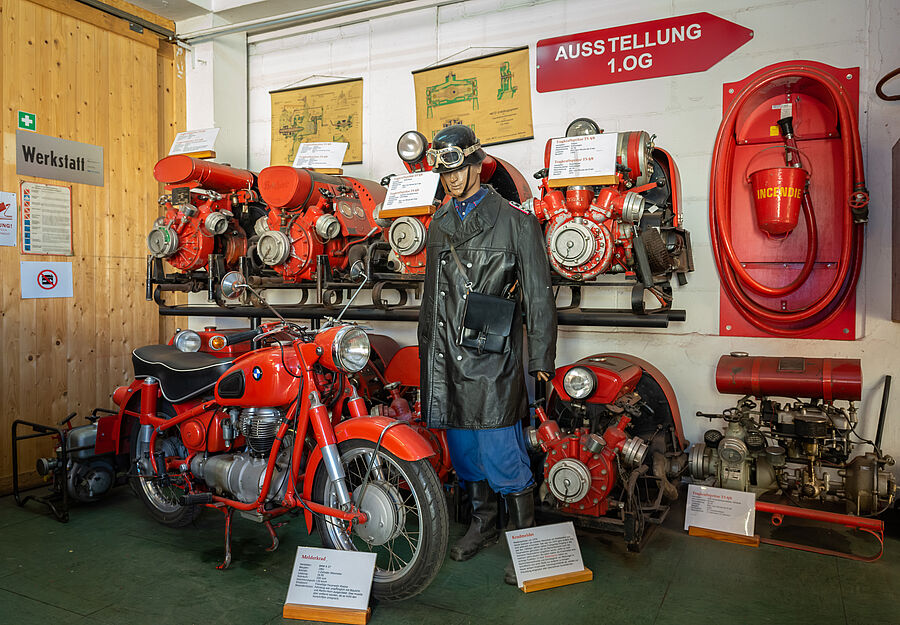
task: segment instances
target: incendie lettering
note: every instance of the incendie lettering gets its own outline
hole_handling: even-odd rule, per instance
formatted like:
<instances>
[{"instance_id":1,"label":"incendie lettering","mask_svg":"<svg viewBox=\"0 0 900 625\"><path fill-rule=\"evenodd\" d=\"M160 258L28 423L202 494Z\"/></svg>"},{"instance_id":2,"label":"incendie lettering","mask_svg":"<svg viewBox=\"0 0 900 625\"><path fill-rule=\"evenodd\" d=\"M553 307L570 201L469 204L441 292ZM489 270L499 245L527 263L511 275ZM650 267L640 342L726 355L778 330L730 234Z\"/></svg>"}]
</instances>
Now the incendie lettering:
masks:
<instances>
[{"instance_id":1,"label":"incendie lettering","mask_svg":"<svg viewBox=\"0 0 900 625\"><path fill-rule=\"evenodd\" d=\"M803 192L803 188L787 187L768 187L756 190L756 198L761 199L777 197L792 198L800 198Z\"/></svg>"}]
</instances>

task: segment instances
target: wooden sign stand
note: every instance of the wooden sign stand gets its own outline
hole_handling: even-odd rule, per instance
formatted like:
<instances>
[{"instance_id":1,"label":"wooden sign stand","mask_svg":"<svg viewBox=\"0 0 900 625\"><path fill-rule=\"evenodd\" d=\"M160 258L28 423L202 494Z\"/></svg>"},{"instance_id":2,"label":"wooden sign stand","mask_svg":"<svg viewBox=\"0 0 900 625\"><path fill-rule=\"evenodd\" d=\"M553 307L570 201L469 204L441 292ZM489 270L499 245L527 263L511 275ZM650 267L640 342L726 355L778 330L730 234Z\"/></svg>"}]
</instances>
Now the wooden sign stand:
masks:
<instances>
[{"instance_id":1,"label":"wooden sign stand","mask_svg":"<svg viewBox=\"0 0 900 625\"><path fill-rule=\"evenodd\" d=\"M548 186L552 188L558 188L572 186L607 185L613 185L618 183L618 178L614 175L606 175L604 176L592 176L573 178L568 178L552 179L548 180Z\"/></svg>"},{"instance_id":2,"label":"wooden sign stand","mask_svg":"<svg viewBox=\"0 0 900 625\"><path fill-rule=\"evenodd\" d=\"M522 587L523 592L528 593L563 586L592 580L593 576L592 571L585 567L582 571L549 576L525 581Z\"/></svg>"},{"instance_id":3,"label":"wooden sign stand","mask_svg":"<svg viewBox=\"0 0 900 625\"><path fill-rule=\"evenodd\" d=\"M703 537L730 543L754 547L758 547L760 543L760 538L758 535L748 536L693 526L689 527L689 536Z\"/></svg>"},{"instance_id":4,"label":"wooden sign stand","mask_svg":"<svg viewBox=\"0 0 900 625\"><path fill-rule=\"evenodd\" d=\"M353 625L366 625L371 617L371 608L363 610L335 607L328 607L292 604L286 603L283 608L283 618Z\"/></svg>"}]
</instances>

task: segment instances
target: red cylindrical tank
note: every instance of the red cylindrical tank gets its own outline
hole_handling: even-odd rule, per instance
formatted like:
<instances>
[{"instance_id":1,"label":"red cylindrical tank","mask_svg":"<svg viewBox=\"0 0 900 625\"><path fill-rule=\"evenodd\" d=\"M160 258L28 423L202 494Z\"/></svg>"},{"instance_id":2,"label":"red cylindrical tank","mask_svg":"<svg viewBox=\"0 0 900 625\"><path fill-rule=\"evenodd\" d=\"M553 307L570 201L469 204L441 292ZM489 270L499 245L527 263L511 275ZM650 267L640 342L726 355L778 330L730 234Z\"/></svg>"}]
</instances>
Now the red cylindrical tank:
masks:
<instances>
[{"instance_id":1,"label":"red cylindrical tank","mask_svg":"<svg viewBox=\"0 0 900 625\"><path fill-rule=\"evenodd\" d=\"M720 393L762 396L773 396L821 399L827 401L840 400L857 401L861 399L862 379L861 363L859 359L748 356L741 355L724 355L719 360L716 371L716 387Z\"/></svg>"},{"instance_id":2,"label":"red cylindrical tank","mask_svg":"<svg viewBox=\"0 0 900 625\"><path fill-rule=\"evenodd\" d=\"M316 204L320 198L317 187L323 185L341 186L344 182L340 178L315 172L308 169L296 168L288 166L270 166L261 171L259 177L259 190L264 201L271 207L295 209Z\"/></svg>"},{"instance_id":3,"label":"red cylindrical tank","mask_svg":"<svg viewBox=\"0 0 900 625\"><path fill-rule=\"evenodd\" d=\"M154 167L154 176L160 182L171 185L195 183L205 189L224 193L253 186L254 176L252 172L228 166L183 155L171 155L160 160Z\"/></svg>"}]
</instances>

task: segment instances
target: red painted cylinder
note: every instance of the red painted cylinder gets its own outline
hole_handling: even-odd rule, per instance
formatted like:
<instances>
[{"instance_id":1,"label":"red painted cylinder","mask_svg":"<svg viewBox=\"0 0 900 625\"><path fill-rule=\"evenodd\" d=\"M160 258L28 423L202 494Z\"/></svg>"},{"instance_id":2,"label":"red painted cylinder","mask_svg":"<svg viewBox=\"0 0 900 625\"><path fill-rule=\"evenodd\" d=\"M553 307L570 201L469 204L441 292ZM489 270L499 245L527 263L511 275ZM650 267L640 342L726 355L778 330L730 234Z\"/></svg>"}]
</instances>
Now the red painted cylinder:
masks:
<instances>
[{"instance_id":1,"label":"red painted cylinder","mask_svg":"<svg viewBox=\"0 0 900 625\"><path fill-rule=\"evenodd\" d=\"M228 166L183 155L172 155L159 160L154 168L154 176L158 181L168 185L189 184L194 183L202 188L223 193L253 186L254 176L252 172Z\"/></svg>"},{"instance_id":2,"label":"red painted cylinder","mask_svg":"<svg viewBox=\"0 0 900 625\"><path fill-rule=\"evenodd\" d=\"M317 187L321 185L329 185L338 186L345 184L341 178L319 173L306 169L287 166L272 166L261 170L259 177L259 191L264 201L271 207L293 209L313 205L319 201L320 197Z\"/></svg>"},{"instance_id":3,"label":"red painted cylinder","mask_svg":"<svg viewBox=\"0 0 900 625\"><path fill-rule=\"evenodd\" d=\"M740 355L724 355L719 360L716 371L716 387L720 393L762 396L773 396L823 399L827 401L840 400L857 401L861 399L862 379L861 363L859 359L747 356Z\"/></svg>"}]
</instances>

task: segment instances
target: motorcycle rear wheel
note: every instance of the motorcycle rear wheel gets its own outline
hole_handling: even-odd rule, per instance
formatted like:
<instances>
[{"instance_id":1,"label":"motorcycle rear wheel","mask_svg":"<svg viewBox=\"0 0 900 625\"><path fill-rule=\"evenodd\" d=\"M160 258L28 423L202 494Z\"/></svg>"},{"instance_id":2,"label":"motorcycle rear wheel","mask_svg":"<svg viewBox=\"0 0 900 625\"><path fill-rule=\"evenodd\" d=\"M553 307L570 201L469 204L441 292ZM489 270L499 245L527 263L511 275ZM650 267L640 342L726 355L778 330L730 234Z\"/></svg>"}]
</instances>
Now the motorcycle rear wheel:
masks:
<instances>
[{"instance_id":1,"label":"motorcycle rear wheel","mask_svg":"<svg viewBox=\"0 0 900 625\"><path fill-rule=\"evenodd\" d=\"M145 463L138 463L140 452L140 422L135 422L131 438L131 484L138 497L147 507L152 517L162 524L173 527L182 527L190 524L201 514L201 507L194 505L184 505L178 502L186 491L168 478L138 475L139 468ZM178 427L172 427L162 436L158 436L155 445L156 450L162 452L167 457L174 456L182 458L187 457L187 451L181 439ZM167 416L162 413L158 416Z\"/></svg>"},{"instance_id":2,"label":"motorcycle rear wheel","mask_svg":"<svg viewBox=\"0 0 900 625\"><path fill-rule=\"evenodd\" d=\"M361 487L374 453L374 444L366 440L353 439L340 443L339 448L350 491L355 498L361 496L361 509L371 517L367 523L348 532L346 522L330 517L317 516L316 524L324 546L335 549L373 552L377 555L372 594L379 600L392 601L407 599L419 593L431 583L441 566L447 549L449 526L448 514L437 475L427 459L410 462L402 460L382 448L376 455L369 481L364 492ZM314 499L332 507L339 507L335 489L322 463L317 469L313 489Z\"/></svg>"}]
</instances>

